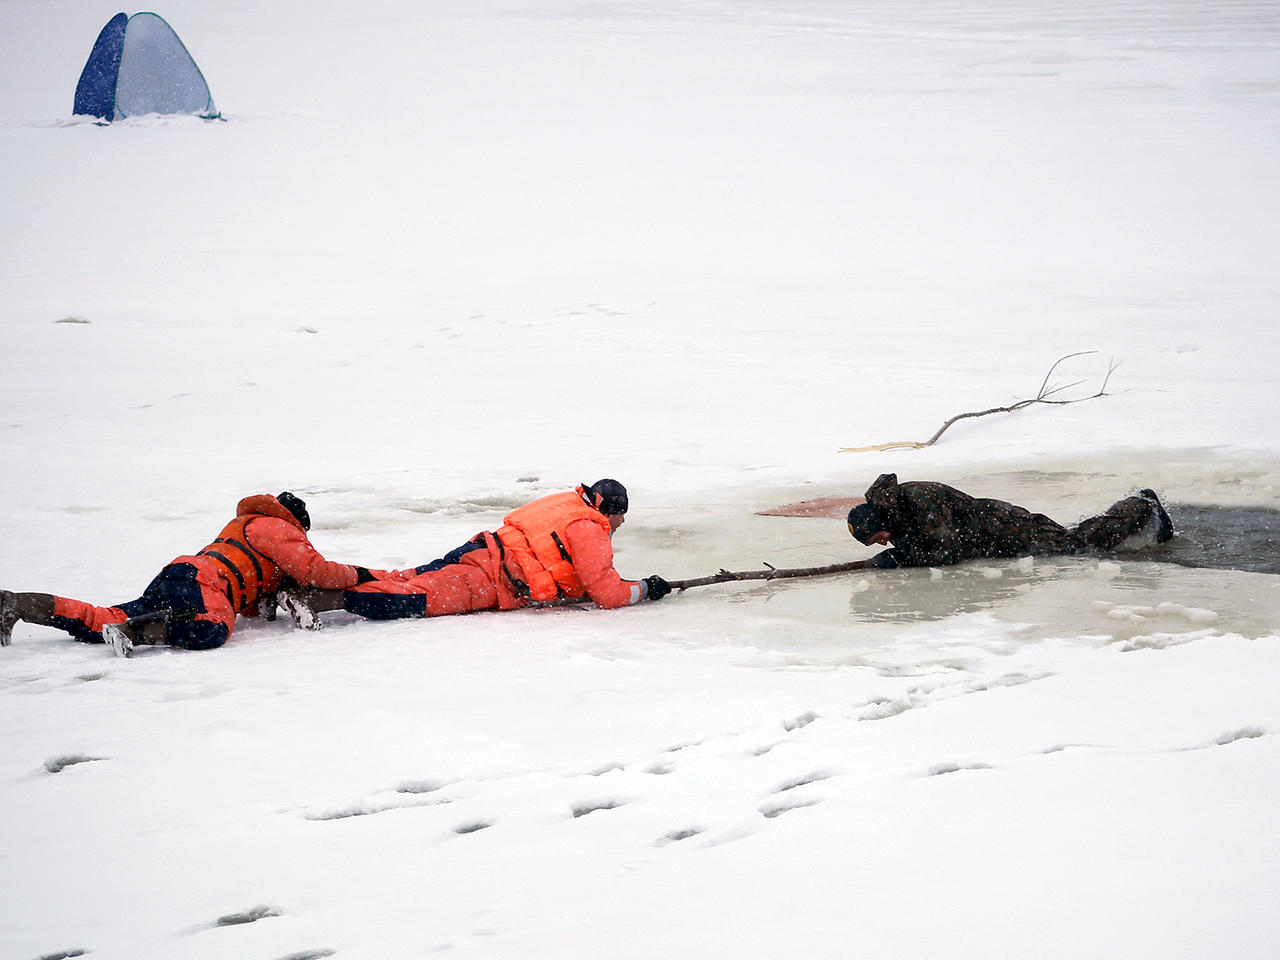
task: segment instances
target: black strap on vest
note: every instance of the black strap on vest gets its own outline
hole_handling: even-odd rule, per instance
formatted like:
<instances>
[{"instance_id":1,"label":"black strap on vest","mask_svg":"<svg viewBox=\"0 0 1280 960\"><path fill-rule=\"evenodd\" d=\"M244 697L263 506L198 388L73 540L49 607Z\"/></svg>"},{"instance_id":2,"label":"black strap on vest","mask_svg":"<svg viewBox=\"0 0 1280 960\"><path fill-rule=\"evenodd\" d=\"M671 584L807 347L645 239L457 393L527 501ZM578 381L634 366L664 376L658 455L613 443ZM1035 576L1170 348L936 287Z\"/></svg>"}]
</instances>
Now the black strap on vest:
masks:
<instances>
[{"instance_id":1,"label":"black strap on vest","mask_svg":"<svg viewBox=\"0 0 1280 960\"><path fill-rule=\"evenodd\" d=\"M510 583L514 594L522 598L528 598L532 595L527 584L512 573L506 562L505 547L500 537L495 532L487 534L481 533L477 538L491 537L497 548L500 560L499 567Z\"/></svg>"},{"instance_id":2,"label":"black strap on vest","mask_svg":"<svg viewBox=\"0 0 1280 960\"><path fill-rule=\"evenodd\" d=\"M571 564L573 563L572 557L556 532L552 530L551 538L557 547L563 560Z\"/></svg>"},{"instance_id":3,"label":"black strap on vest","mask_svg":"<svg viewBox=\"0 0 1280 960\"><path fill-rule=\"evenodd\" d=\"M247 585L243 575L235 564L234 564L224 555L216 551L210 550L204 550L201 555L210 557L221 563L234 577L238 584L242 594L246 591Z\"/></svg>"},{"instance_id":4,"label":"black strap on vest","mask_svg":"<svg viewBox=\"0 0 1280 960\"><path fill-rule=\"evenodd\" d=\"M239 550L248 557L257 577L256 589L259 596L255 601L260 598L265 582L263 571L257 552L248 544L234 538L219 537L213 543L225 543ZM241 601L248 599L248 586L242 572L229 558L220 552L212 549L205 549L200 554L216 560L227 571L233 576L239 588ZM230 581L224 576L223 580L227 585L226 594L229 602L234 609L239 606L232 591Z\"/></svg>"},{"instance_id":5,"label":"black strap on vest","mask_svg":"<svg viewBox=\"0 0 1280 960\"><path fill-rule=\"evenodd\" d=\"M249 558L254 568L260 583L264 582L263 570L257 555L257 551L245 543L233 538L218 538L213 542L218 543L227 543L243 551Z\"/></svg>"}]
</instances>

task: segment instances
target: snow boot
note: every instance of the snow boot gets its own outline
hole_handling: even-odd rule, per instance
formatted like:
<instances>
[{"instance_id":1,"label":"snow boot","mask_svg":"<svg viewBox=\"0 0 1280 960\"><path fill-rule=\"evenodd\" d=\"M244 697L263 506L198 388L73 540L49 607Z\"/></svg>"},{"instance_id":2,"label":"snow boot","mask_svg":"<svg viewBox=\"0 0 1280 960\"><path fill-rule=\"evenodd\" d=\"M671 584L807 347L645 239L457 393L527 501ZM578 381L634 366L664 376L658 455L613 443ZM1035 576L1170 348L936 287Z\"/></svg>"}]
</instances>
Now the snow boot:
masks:
<instances>
[{"instance_id":1,"label":"snow boot","mask_svg":"<svg viewBox=\"0 0 1280 960\"><path fill-rule=\"evenodd\" d=\"M17 600L15 595L8 591L0 590L0 646L8 646L11 641L12 630L18 619Z\"/></svg>"},{"instance_id":2,"label":"snow boot","mask_svg":"<svg viewBox=\"0 0 1280 960\"><path fill-rule=\"evenodd\" d=\"M1146 488L1139 491L1142 497L1152 502L1157 514L1159 524L1156 533L1155 542L1160 545L1173 538L1175 532L1173 524L1170 518L1157 495L1152 489Z\"/></svg>"},{"instance_id":3,"label":"snow boot","mask_svg":"<svg viewBox=\"0 0 1280 960\"><path fill-rule=\"evenodd\" d=\"M9 645L14 625L20 620L42 626L50 626L53 622L55 600L52 595L39 593L16 593L0 590L0 647Z\"/></svg>"},{"instance_id":4,"label":"snow boot","mask_svg":"<svg viewBox=\"0 0 1280 960\"><path fill-rule=\"evenodd\" d=\"M109 645L117 656L126 658L130 657L136 645L164 645L167 639L167 626L170 621L176 619L191 619L189 614L176 617L171 609L161 609L150 613L142 614L118 623L104 625L102 632L104 642Z\"/></svg>"}]
</instances>

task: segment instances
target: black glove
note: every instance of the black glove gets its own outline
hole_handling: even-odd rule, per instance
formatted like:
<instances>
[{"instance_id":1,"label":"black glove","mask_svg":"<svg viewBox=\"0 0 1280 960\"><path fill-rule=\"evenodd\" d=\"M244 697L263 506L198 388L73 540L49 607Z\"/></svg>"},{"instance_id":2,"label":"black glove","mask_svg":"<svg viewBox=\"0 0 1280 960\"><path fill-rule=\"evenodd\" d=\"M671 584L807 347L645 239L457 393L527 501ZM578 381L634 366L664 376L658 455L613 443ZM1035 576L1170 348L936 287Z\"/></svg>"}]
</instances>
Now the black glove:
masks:
<instances>
[{"instance_id":1,"label":"black glove","mask_svg":"<svg viewBox=\"0 0 1280 960\"><path fill-rule=\"evenodd\" d=\"M642 579L647 588L647 598L650 600L659 600L671 592L671 587L668 582L659 576L655 575Z\"/></svg>"},{"instance_id":2,"label":"black glove","mask_svg":"<svg viewBox=\"0 0 1280 960\"><path fill-rule=\"evenodd\" d=\"M881 552L873 557L871 563L872 568L879 569L894 569L901 566L895 554L895 549L889 549Z\"/></svg>"},{"instance_id":3,"label":"black glove","mask_svg":"<svg viewBox=\"0 0 1280 960\"><path fill-rule=\"evenodd\" d=\"M354 568L357 574L357 586L377 579L367 568L360 566L355 566Z\"/></svg>"}]
</instances>

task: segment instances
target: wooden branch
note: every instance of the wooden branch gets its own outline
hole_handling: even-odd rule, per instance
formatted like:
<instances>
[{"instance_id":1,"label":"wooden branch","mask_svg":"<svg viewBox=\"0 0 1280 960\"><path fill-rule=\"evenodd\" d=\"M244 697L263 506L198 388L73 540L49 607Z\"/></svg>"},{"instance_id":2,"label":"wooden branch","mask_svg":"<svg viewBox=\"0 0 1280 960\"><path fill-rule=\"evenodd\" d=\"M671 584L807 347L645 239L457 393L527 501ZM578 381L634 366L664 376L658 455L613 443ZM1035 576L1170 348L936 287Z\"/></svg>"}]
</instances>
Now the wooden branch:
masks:
<instances>
[{"instance_id":1,"label":"wooden branch","mask_svg":"<svg viewBox=\"0 0 1280 960\"><path fill-rule=\"evenodd\" d=\"M1050 380L1059 365L1068 359L1093 354L1097 351L1083 351L1062 356L1050 366L1036 396L1018 401L1009 405L995 407L980 411L962 413L947 419L931 438L924 442L908 441L897 441L876 445L848 448L841 448L839 452L866 452L902 448L918 449L934 445L948 428L960 420L980 417L998 413L1011 413L1037 403L1063 405L1075 403L1104 396L1112 374L1120 363L1112 359L1098 391L1090 396L1068 399L1053 399L1056 395L1080 385L1085 381L1081 380L1067 384L1050 386Z\"/></svg>"},{"instance_id":2,"label":"wooden branch","mask_svg":"<svg viewBox=\"0 0 1280 960\"><path fill-rule=\"evenodd\" d=\"M717 573L709 576L693 579L668 581L673 590L682 591L689 588L733 581L756 580L767 580L827 575L871 568L871 560L861 560L823 566L799 568L776 568L766 563L767 570L734 572L722 569Z\"/></svg>"},{"instance_id":3,"label":"wooden branch","mask_svg":"<svg viewBox=\"0 0 1280 960\"><path fill-rule=\"evenodd\" d=\"M700 578L667 581L672 590L681 592L690 588L734 581L783 579L826 575L871 568L871 560L861 560L823 566L800 568L776 568L766 563L767 570L747 571L730 571L722 569L716 574ZM591 601L586 595L578 598L529 603L527 607L574 607Z\"/></svg>"}]
</instances>

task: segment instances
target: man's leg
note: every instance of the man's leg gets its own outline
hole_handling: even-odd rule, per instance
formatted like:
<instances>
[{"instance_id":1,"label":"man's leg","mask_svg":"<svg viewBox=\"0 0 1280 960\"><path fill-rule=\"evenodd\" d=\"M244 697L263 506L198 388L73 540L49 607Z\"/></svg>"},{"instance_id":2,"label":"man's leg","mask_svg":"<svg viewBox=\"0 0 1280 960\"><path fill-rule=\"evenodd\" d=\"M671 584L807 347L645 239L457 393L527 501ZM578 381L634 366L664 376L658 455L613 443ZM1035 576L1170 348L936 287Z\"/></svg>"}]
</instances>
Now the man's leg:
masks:
<instances>
[{"instance_id":1,"label":"man's leg","mask_svg":"<svg viewBox=\"0 0 1280 960\"><path fill-rule=\"evenodd\" d=\"M102 628L103 638L118 656L129 657L136 645L168 645L188 649L202 650L221 646L229 637L234 620L234 612L227 597L217 588L212 577L189 562L169 564L152 581L138 600L123 604L118 608L128 616L123 621L106 625Z\"/></svg>"},{"instance_id":2,"label":"man's leg","mask_svg":"<svg viewBox=\"0 0 1280 960\"><path fill-rule=\"evenodd\" d=\"M1173 537L1174 533L1172 522L1154 491L1144 489L1139 496L1127 497L1111 505L1104 514L1081 521L1072 532L1093 548L1104 551L1120 549L1134 549L1164 543Z\"/></svg>"},{"instance_id":3,"label":"man's leg","mask_svg":"<svg viewBox=\"0 0 1280 960\"><path fill-rule=\"evenodd\" d=\"M42 626L54 626L54 614L56 599L53 595L40 593L16 593L0 590L0 646L6 646L10 643L13 628L19 620Z\"/></svg>"},{"instance_id":4,"label":"man's leg","mask_svg":"<svg viewBox=\"0 0 1280 960\"><path fill-rule=\"evenodd\" d=\"M206 588L197 582L197 571L188 563L169 565L154 579L138 599L108 607L101 607L78 600L46 594L0 592L0 645L8 645L14 624L19 620L63 630L81 642L108 643L119 656L128 656L136 644L169 644L200 649L220 645L228 637L233 614L228 603L216 589Z\"/></svg>"},{"instance_id":5,"label":"man's leg","mask_svg":"<svg viewBox=\"0 0 1280 960\"><path fill-rule=\"evenodd\" d=\"M134 648L138 644L153 645L166 643L168 625L172 611L165 609L134 616L120 622L104 624L101 630L103 641L112 649L117 657L130 657Z\"/></svg>"},{"instance_id":6,"label":"man's leg","mask_svg":"<svg viewBox=\"0 0 1280 960\"><path fill-rule=\"evenodd\" d=\"M496 608L498 604L498 594L491 576L481 563L464 558L462 562L426 571L406 581L372 581L347 590L286 589L278 593L279 604L291 613L297 626L307 629L320 629L319 612L342 609L367 619L386 620L449 615ZM484 557L484 550L474 554Z\"/></svg>"},{"instance_id":7,"label":"man's leg","mask_svg":"<svg viewBox=\"0 0 1280 960\"><path fill-rule=\"evenodd\" d=\"M0 590L0 645L9 645L13 626L20 620L36 625L53 627L71 634L77 641L98 643L103 642L101 632L105 624L124 621L128 615L119 606L99 607L85 602L44 593L16 593Z\"/></svg>"},{"instance_id":8,"label":"man's leg","mask_svg":"<svg viewBox=\"0 0 1280 960\"><path fill-rule=\"evenodd\" d=\"M490 609L498 607L498 596L492 573L484 566L485 550L469 553L459 562L424 572L403 583L371 582L344 593L344 610L372 619L444 616Z\"/></svg>"},{"instance_id":9,"label":"man's leg","mask_svg":"<svg viewBox=\"0 0 1280 960\"><path fill-rule=\"evenodd\" d=\"M329 590L313 587L283 587L277 593L278 604L288 611L299 629L321 630L320 612L344 610L368 619L401 619L453 614L496 607L498 603L492 576L485 568L487 545L482 535L451 551L442 558L403 572L404 580L374 580L347 590Z\"/></svg>"}]
</instances>

